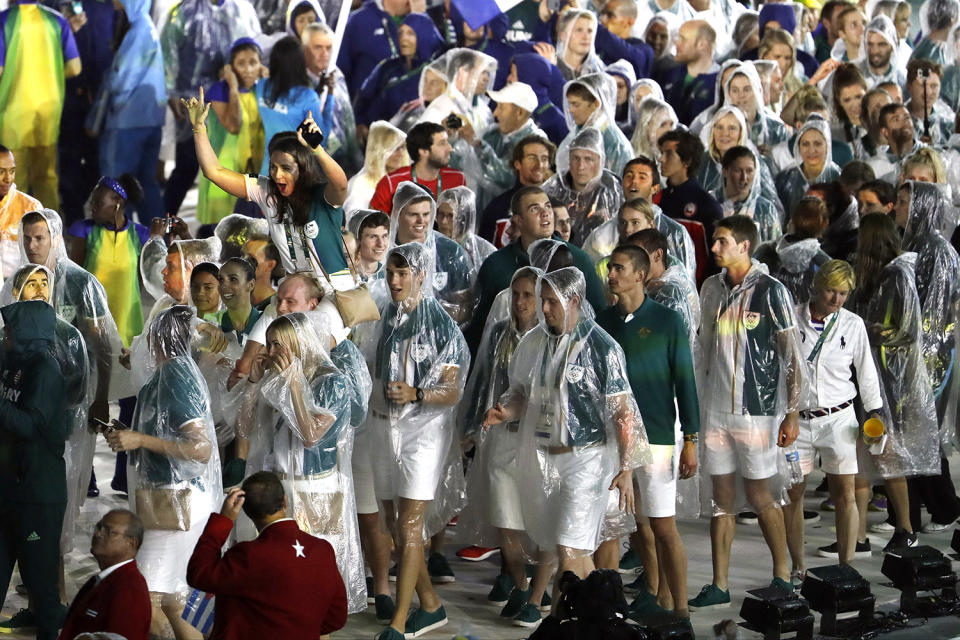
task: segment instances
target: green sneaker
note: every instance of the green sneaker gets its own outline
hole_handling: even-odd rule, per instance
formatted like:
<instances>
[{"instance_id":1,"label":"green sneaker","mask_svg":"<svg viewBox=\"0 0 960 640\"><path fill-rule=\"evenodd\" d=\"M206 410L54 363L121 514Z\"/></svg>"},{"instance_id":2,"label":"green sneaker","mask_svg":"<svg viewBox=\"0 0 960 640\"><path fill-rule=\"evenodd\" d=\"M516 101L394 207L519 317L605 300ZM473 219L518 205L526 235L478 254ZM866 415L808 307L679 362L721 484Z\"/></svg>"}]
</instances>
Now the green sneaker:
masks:
<instances>
[{"instance_id":1,"label":"green sneaker","mask_svg":"<svg viewBox=\"0 0 960 640\"><path fill-rule=\"evenodd\" d=\"M521 590L517 587L513 588L507 601L500 613L500 616L506 618L512 618L517 615L530 598L532 587L528 586L527 590Z\"/></svg>"},{"instance_id":2,"label":"green sneaker","mask_svg":"<svg viewBox=\"0 0 960 640\"><path fill-rule=\"evenodd\" d=\"M545 590L540 603L540 610L549 614L552 606L552 598L549 592L549 590Z\"/></svg>"},{"instance_id":3,"label":"green sneaker","mask_svg":"<svg viewBox=\"0 0 960 640\"><path fill-rule=\"evenodd\" d=\"M375 607L376 619L380 624L387 625L392 621L396 611L396 607L394 601L389 595L382 594L375 596Z\"/></svg>"},{"instance_id":4,"label":"green sneaker","mask_svg":"<svg viewBox=\"0 0 960 640\"><path fill-rule=\"evenodd\" d=\"M430 631L444 626L448 623L448 619L445 613L444 607L440 606L435 612L427 612L421 608L411 611L406 620L404 638L416 638Z\"/></svg>"},{"instance_id":5,"label":"green sneaker","mask_svg":"<svg viewBox=\"0 0 960 640\"><path fill-rule=\"evenodd\" d=\"M660 606L657 602L656 597L645 590L630 605L628 609L628 617L634 621L641 622L643 618L654 615L672 614L668 611Z\"/></svg>"},{"instance_id":6,"label":"green sneaker","mask_svg":"<svg viewBox=\"0 0 960 640\"><path fill-rule=\"evenodd\" d=\"M446 558L441 553L431 553L427 561L428 572L433 583L438 583L442 584L455 582L455 576Z\"/></svg>"},{"instance_id":7,"label":"green sneaker","mask_svg":"<svg viewBox=\"0 0 960 640\"><path fill-rule=\"evenodd\" d=\"M512 624L519 627L532 628L538 626L541 621L541 614L540 610L537 606L530 603L525 603L518 613L513 618Z\"/></svg>"},{"instance_id":8,"label":"green sneaker","mask_svg":"<svg viewBox=\"0 0 960 640\"><path fill-rule=\"evenodd\" d=\"M496 578L493 586L487 597L488 603L499 607L504 606L507 602L511 592L515 585L513 578L507 574L499 574Z\"/></svg>"},{"instance_id":9,"label":"green sneaker","mask_svg":"<svg viewBox=\"0 0 960 640\"><path fill-rule=\"evenodd\" d=\"M730 606L730 598L729 591L724 591L712 583L704 586L701 590L698 596L688 601L688 606L691 611L713 608L725 608Z\"/></svg>"},{"instance_id":10,"label":"green sneaker","mask_svg":"<svg viewBox=\"0 0 960 640\"><path fill-rule=\"evenodd\" d=\"M640 557L633 549L628 549L621 559L620 559L618 571L622 574L634 574L640 572L643 567Z\"/></svg>"},{"instance_id":11,"label":"green sneaker","mask_svg":"<svg viewBox=\"0 0 960 640\"><path fill-rule=\"evenodd\" d=\"M28 609L20 609L17 613L7 620L0 621L0 633L6 633L23 632L37 627L37 620L35 614Z\"/></svg>"},{"instance_id":12,"label":"green sneaker","mask_svg":"<svg viewBox=\"0 0 960 640\"><path fill-rule=\"evenodd\" d=\"M403 640L405 636L403 633L401 633L392 627L387 627L387 628L375 636L375 640Z\"/></svg>"},{"instance_id":13,"label":"green sneaker","mask_svg":"<svg viewBox=\"0 0 960 640\"><path fill-rule=\"evenodd\" d=\"M623 585L623 590L626 595L635 595L647 591L648 588L645 571L640 571L632 582Z\"/></svg>"},{"instance_id":14,"label":"green sneaker","mask_svg":"<svg viewBox=\"0 0 960 640\"><path fill-rule=\"evenodd\" d=\"M795 589L794 585L792 583L782 579L778 577L774 577L770 584L771 587L778 587L782 590L787 593L794 593Z\"/></svg>"}]
</instances>

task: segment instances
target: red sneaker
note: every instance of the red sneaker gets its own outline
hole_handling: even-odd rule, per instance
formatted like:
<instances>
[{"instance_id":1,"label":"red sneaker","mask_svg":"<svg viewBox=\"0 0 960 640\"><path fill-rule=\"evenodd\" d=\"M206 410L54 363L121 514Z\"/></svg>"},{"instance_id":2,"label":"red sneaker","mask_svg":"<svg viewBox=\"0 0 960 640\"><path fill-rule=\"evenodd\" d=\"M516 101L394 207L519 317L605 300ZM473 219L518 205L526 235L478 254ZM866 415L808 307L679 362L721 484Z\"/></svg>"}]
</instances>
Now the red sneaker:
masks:
<instances>
[{"instance_id":1,"label":"red sneaker","mask_svg":"<svg viewBox=\"0 0 960 640\"><path fill-rule=\"evenodd\" d=\"M457 557L463 560L477 562L484 560L499 552L500 548L493 548L474 546L468 546L456 552Z\"/></svg>"}]
</instances>

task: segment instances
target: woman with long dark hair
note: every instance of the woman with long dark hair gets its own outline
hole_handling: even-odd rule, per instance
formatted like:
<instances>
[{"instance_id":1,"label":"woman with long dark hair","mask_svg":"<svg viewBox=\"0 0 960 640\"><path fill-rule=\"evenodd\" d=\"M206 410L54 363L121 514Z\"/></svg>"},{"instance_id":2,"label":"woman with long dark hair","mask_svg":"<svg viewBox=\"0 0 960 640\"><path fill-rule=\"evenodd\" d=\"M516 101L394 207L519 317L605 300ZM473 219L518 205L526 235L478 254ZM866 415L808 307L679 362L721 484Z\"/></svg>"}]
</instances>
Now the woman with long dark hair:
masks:
<instances>
[{"instance_id":1,"label":"woman with long dark hair","mask_svg":"<svg viewBox=\"0 0 960 640\"><path fill-rule=\"evenodd\" d=\"M861 114L862 100L868 89L867 82L857 65L850 63L845 63L840 65L834 73L832 99L835 118L833 122L833 139L841 141L849 147L850 159L859 158L863 156L862 144L860 140L866 133L866 128L863 124ZM835 158L838 165L842 166L847 163L841 158Z\"/></svg>"},{"instance_id":2,"label":"woman with long dark hair","mask_svg":"<svg viewBox=\"0 0 960 640\"><path fill-rule=\"evenodd\" d=\"M344 219L342 205L346 197L347 179L343 170L321 146L311 147L297 128L299 121L289 125L291 130L278 132L270 138L267 151L269 159L269 175L250 177L223 167L211 147L205 126L210 104L205 102L202 90L198 98L191 98L186 104L193 127L198 159L205 177L229 194L252 201L260 207L269 224L270 236L280 255L283 267L288 273L305 272L315 274L322 283L328 282L322 272L326 271L335 288L352 288L354 284L349 272L340 232ZM320 131L309 110L303 122L309 135ZM267 119L261 107L261 116L266 126Z\"/></svg>"}]
</instances>

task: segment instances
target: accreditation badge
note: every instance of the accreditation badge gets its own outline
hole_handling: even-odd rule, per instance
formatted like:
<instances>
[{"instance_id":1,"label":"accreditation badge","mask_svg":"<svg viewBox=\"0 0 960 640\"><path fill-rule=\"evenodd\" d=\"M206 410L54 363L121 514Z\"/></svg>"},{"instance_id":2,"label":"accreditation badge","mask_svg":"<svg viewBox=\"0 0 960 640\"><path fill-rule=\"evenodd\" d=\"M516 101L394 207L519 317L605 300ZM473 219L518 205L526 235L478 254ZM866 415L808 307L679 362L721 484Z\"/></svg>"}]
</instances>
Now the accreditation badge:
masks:
<instances>
[{"instance_id":1,"label":"accreditation badge","mask_svg":"<svg viewBox=\"0 0 960 640\"><path fill-rule=\"evenodd\" d=\"M316 222L312 220L306 224L303 229L304 230L304 234L307 238L314 239L318 236L319 232L319 228Z\"/></svg>"},{"instance_id":2,"label":"accreditation badge","mask_svg":"<svg viewBox=\"0 0 960 640\"><path fill-rule=\"evenodd\" d=\"M753 330L759 325L760 321L760 313L756 312L746 312L744 316L744 324L748 330Z\"/></svg>"}]
</instances>

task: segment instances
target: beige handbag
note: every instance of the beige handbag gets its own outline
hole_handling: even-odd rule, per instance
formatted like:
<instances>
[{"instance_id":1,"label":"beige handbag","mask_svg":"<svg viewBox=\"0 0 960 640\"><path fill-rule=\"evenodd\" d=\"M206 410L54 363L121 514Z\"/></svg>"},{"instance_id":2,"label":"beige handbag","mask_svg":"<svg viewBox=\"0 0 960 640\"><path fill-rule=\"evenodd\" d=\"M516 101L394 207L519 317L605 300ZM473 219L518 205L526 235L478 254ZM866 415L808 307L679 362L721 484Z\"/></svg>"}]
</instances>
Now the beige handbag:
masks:
<instances>
[{"instance_id":1,"label":"beige handbag","mask_svg":"<svg viewBox=\"0 0 960 640\"><path fill-rule=\"evenodd\" d=\"M358 281L356 273L356 268L344 242L344 252L349 263L349 270L357 287L345 291L337 290L333 285L328 273L320 261L312 242L308 242L313 257L316 261L322 273L334 292L334 303L338 310L346 327L352 328L361 323L380 320L379 310L366 284Z\"/></svg>"},{"instance_id":2,"label":"beige handbag","mask_svg":"<svg viewBox=\"0 0 960 640\"><path fill-rule=\"evenodd\" d=\"M190 530L190 505L191 491L189 487L179 489L151 488L137 489L135 494L136 510L137 515L141 520L145 529L152 530L185 531Z\"/></svg>"}]
</instances>

